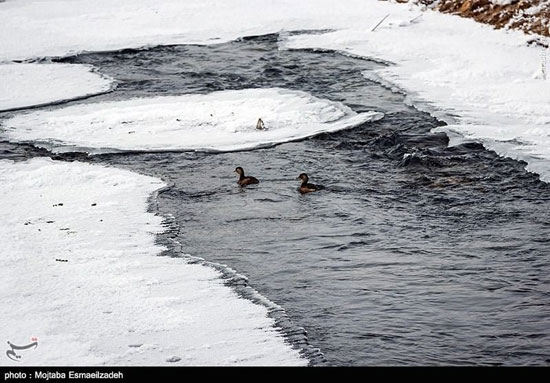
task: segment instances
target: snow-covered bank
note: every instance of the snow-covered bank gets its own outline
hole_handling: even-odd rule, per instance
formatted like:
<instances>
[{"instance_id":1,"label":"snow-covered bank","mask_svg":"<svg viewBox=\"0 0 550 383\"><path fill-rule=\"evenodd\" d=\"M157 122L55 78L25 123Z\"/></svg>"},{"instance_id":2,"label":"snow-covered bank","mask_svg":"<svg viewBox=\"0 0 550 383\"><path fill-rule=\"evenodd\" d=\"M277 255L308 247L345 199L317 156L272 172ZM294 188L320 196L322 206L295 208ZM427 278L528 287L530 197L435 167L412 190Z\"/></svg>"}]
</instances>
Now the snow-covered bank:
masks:
<instances>
[{"instance_id":1,"label":"snow-covered bank","mask_svg":"<svg viewBox=\"0 0 550 383\"><path fill-rule=\"evenodd\" d=\"M160 217L146 212L148 199L151 193L163 186L162 181L122 170L78 163L63 163L45 159L36 159L25 162L0 161L0 194L2 198L0 233L0 264L3 274L0 284L0 300L5 308L0 319L0 333L3 340L21 346L31 343L31 337L38 338L38 348L16 351L21 358L18 363L2 357L0 364L59 365L158 365L162 364L209 365L279 365L305 365L307 361L299 357L298 352L287 345L267 314L267 308L238 297L232 289L223 285L218 272L211 268L168 257L155 257L163 249L155 243L155 234L163 230Z\"/></svg>"},{"instance_id":2,"label":"snow-covered bank","mask_svg":"<svg viewBox=\"0 0 550 383\"><path fill-rule=\"evenodd\" d=\"M149 151L172 150L198 150L225 151L250 149L304 138L325 132L332 132L355 126L365 122L380 119L384 115L374 112L357 114L341 103L316 98L307 93L275 88L235 90L215 92L205 95L194 94L171 97L139 98L125 101L96 103L72 106L52 111L38 111L26 114L20 114L5 122L7 136L10 140L38 142L56 152L66 150L85 150L92 153L116 150L138 150ZM265 124L266 130L256 130L256 123L260 117Z\"/></svg>"},{"instance_id":3,"label":"snow-covered bank","mask_svg":"<svg viewBox=\"0 0 550 383\"><path fill-rule=\"evenodd\" d=\"M161 1L151 0L97 0L92 2L85 0L9 0L0 4L0 46L0 61L25 59L48 56L63 56L86 51L99 51L166 44L203 43L215 43L233 40L241 36L266 34L283 29L322 28L334 23L330 21L334 16L347 15L343 18L339 17L341 25L356 13L358 6L364 13L370 6L369 2L353 0L353 7L349 7L350 3L335 7L333 2L326 0L311 0L299 2L288 0L251 2L244 0L221 1L217 0L192 0L188 1L172 0Z\"/></svg>"},{"instance_id":4,"label":"snow-covered bank","mask_svg":"<svg viewBox=\"0 0 550 383\"><path fill-rule=\"evenodd\" d=\"M506 156L527 161L529 170L537 172L545 182L550 180L550 81L532 78L541 64L541 48L528 47L525 43L526 36L519 32L496 31L473 21L429 11L423 13L421 18L415 19L418 13L405 11L399 16L393 16L373 32L364 29L344 30L322 34L289 36L284 44L286 49L309 48L332 49L349 54L386 60L394 64L377 71L376 76L365 74L370 78L396 87L408 95L408 102L447 122L450 126L438 130L457 132L465 138L482 142L486 147Z\"/></svg>"},{"instance_id":5,"label":"snow-covered bank","mask_svg":"<svg viewBox=\"0 0 550 383\"><path fill-rule=\"evenodd\" d=\"M546 36L550 36L550 0L438 0L409 0L413 2L429 6L442 12L447 13L457 14L463 17L473 18L476 21L492 25L496 28L517 29L530 33ZM400 2L407 2L408 0L397 0Z\"/></svg>"},{"instance_id":6,"label":"snow-covered bank","mask_svg":"<svg viewBox=\"0 0 550 383\"><path fill-rule=\"evenodd\" d=\"M10 110L81 98L106 92L112 89L114 83L113 80L94 72L90 66L84 65L58 64L0 64L0 112Z\"/></svg>"}]
</instances>

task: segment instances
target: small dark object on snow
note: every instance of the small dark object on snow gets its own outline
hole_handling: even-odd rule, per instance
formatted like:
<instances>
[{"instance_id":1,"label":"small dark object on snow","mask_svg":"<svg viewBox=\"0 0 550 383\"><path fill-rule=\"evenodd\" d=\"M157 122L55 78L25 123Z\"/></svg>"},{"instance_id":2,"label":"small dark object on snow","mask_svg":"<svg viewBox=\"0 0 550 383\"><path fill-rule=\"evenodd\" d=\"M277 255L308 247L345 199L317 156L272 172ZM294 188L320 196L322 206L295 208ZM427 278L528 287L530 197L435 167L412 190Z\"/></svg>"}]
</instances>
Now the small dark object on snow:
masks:
<instances>
[{"instance_id":1,"label":"small dark object on snow","mask_svg":"<svg viewBox=\"0 0 550 383\"><path fill-rule=\"evenodd\" d=\"M56 261L61 262L68 262L68 260L64 259L55 259Z\"/></svg>"},{"instance_id":2,"label":"small dark object on snow","mask_svg":"<svg viewBox=\"0 0 550 383\"><path fill-rule=\"evenodd\" d=\"M171 357L167 359L166 358L166 362L172 363L181 361L181 358L177 356L173 356Z\"/></svg>"},{"instance_id":3,"label":"small dark object on snow","mask_svg":"<svg viewBox=\"0 0 550 383\"><path fill-rule=\"evenodd\" d=\"M262 119L260 118L259 117L256 127L257 130L266 130L265 124L264 123Z\"/></svg>"}]
</instances>

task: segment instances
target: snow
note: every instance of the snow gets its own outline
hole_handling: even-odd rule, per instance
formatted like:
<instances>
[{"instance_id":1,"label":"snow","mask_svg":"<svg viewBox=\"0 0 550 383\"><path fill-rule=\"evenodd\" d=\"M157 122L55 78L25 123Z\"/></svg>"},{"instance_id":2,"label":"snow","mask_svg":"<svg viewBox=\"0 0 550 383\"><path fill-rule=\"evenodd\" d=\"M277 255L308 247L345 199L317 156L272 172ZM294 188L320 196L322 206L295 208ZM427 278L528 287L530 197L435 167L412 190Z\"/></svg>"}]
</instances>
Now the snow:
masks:
<instances>
[{"instance_id":1,"label":"snow","mask_svg":"<svg viewBox=\"0 0 550 383\"><path fill-rule=\"evenodd\" d=\"M157 255L164 249L155 243L155 234L164 231L161 217L146 211L151 193L166 185L160 180L122 170L77 162L67 163L41 158L23 162L0 161L0 194L2 198L0 234L0 265L3 275L0 284L0 300L4 308L0 321L1 339L21 346L31 343L31 337L38 337L38 348L16 352L22 357L19 362L12 362L6 357L1 358L0 364L25 365L303 365L308 362L286 343L270 318L265 307L239 297L233 290L222 283L219 272L203 265L186 263L185 259Z\"/></svg>"},{"instance_id":2,"label":"snow","mask_svg":"<svg viewBox=\"0 0 550 383\"><path fill-rule=\"evenodd\" d=\"M0 60L19 60L47 56L63 56L86 51L99 51L166 44L199 43L215 43L232 40L245 35L258 35L277 31L282 28L299 29L304 27L319 28L326 27L333 13L343 13L347 15L342 21L353 16L357 8L366 10L370 7L359 0L353 0L354 8L336 7L329 0L296 2L289 0L251 2L246 0L191 0L187 1L171 0L162 1L152 0L96 0L92 2L85 0L10 0L0 4L0 36L9 36L9 38L0 38Z\"/></svg>"},{"instance_id":3,"label":"snow","mask_svg":"<svg viewBox=\"0 0 550 383\"><path fill-rule=\"evenodd\" d=\"M18 115L4 122L7 137L13 141L33 141L49 147L54 151L73 150L85 150L91 153L130 150L134 151L191 150L225 151L249 149L300 139L325 132L331 132L355 126L362 123L382 118L382 113L370 112L358 114L341 103L316 98L305 92L293 91L277 88L221 91L203 95L192 94L177 96L133 99L124 101L106 102L71 106L51 111L39 111ZM256 130L256 124L260 117L264 122L267 130Z\"/></svg>"},{"instance_id":4,"label":"snow","mask_svg":"<svg viewBox=\"0 0 550 383\"><path fill-rule=\"evenodd\" d=\"M513 3L514 2L519 1L517 0L490 0L491 3L499 5L508 5Z\"/></svg>"},{"instance_id":5,"label":"snow","mask_svg":"<svg viewBox=\"0 0 550 383\"><path fill-rule=\"evenodd\" d=\"M114 84L113 80L95 72L91 66L83 65L59 64L38 64L34 63L20 64L13 63L11 64L0 64L0 112L28 107L81 98L110 91Z\"/></svg>"}]
</instances>

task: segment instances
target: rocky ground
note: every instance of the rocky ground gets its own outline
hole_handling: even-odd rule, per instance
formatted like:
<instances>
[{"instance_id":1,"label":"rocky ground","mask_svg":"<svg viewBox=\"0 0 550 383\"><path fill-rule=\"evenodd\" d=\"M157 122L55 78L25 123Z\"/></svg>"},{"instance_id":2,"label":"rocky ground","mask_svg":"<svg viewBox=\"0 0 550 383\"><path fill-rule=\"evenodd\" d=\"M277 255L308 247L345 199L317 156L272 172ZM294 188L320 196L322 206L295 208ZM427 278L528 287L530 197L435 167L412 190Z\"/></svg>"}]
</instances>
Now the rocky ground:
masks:
<instances>
[{"instance_id":1,"label":"rocky ground","mask_svg":"<svg viewBox=\"0 0 550 383\"><path fill-rule=\"evenodd\" d=\"M476 21L493 25L495 28L518 29L530 34L550 37L550 0L395 0L402 3L412 2L424 5L430 8L436 9L444 13L450 13L475 19ZM539 43L548 44L543 42L539 39Z\"/></svg>"}]
</instances>

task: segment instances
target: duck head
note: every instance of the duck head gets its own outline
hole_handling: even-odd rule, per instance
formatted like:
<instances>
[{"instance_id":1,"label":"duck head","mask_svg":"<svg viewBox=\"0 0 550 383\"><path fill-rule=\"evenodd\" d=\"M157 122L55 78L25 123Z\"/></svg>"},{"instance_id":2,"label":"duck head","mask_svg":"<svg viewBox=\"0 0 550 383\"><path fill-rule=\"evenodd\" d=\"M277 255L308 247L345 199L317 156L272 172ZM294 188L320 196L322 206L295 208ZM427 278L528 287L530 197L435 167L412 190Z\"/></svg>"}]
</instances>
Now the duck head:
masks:
<instances>
[{"instance_id":1,"label":"duck head","mask_svg":"<svg viewBox=\"0 0 550 383\"><path fill-rule=\"evenodd\" d=\"M297 178L297 180L301 180L305 183L307 183L309 179L307 174L305 173L301 173Z\"/></svg>"}]
</instances>

